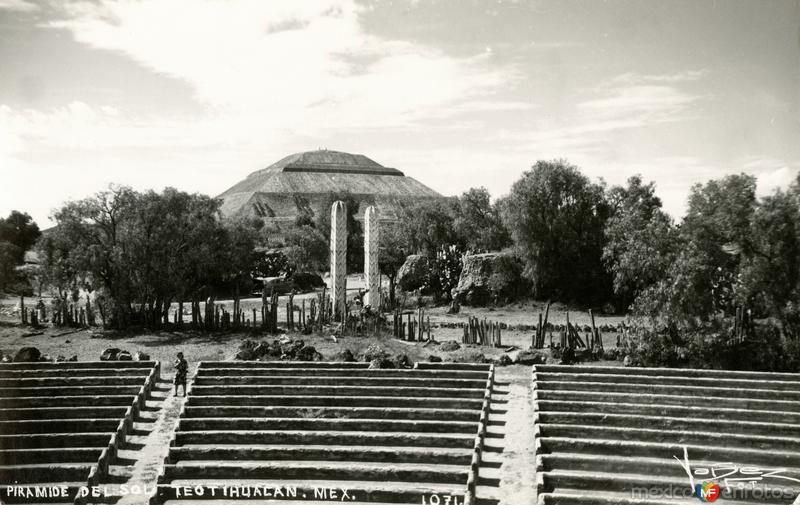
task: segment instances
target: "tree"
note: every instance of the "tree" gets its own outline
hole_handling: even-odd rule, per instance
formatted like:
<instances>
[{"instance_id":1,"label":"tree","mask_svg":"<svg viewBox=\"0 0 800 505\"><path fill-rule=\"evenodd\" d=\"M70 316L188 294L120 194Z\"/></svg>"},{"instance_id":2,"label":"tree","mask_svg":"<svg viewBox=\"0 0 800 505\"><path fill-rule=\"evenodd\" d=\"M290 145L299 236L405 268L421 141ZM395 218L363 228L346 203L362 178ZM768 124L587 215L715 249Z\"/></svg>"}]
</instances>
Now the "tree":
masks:
<instances>
[{"instance_id":1,"label":"tree","mask_svg":"<svg viewBox=\"0 0 800 505\"><path fill-rule=\"evenodd\" d=\"M478 252L498 251L510 245L510 237L502 222L498 205L492 205L489 194L485 187L471 189L461 195L457 200L454 210L455 217L453 224L456 234L459 238L459 242L463 242L467 250Z\"/></svg>"},{"instance_id":2,"label":"tree","mask_svg":"<svg viewBox=\"0 0 800 505\"><path fill-rule=\"evenodd\" d=\"M0 219L0 242L7 242L17 247L17 253L15 260L18 265L23 262L25 252L31 249L41 235L38 225L33 220L29 214L13 210L6 219Z\"/></svg>"},{"instance_id":3,"label":"tree","mask_svg":"<svg viewBox=\"0 0 800 505\"><path fill-rule=\"evenodd\" d=\"M329 242L321 232L313 226L308 225L291 228L285 236L285 244L284 253L287 257L289 261L298 271L309 272L321 272L326 270L329 266Z\"/></svg>"},{"instance_id":4,"label":"tree","mask_svg":"<svg viewBox=\"0 0 800 505\"><path fill-rule=\"evenodd\" d=\"M464 245L455 231L454 208L455 202L451 199L444 201L436 199L419 201L399 209L398 224L402 235L406 237L409 251L425 255L431 258L435 256L441 247L455 245L462 250Z\"/></svg>"},{"instance_id":5,"label":"tree","mask_svg":"<svg viewBox=\"0 0 800 505\"><path fill-rule=\"evenodd\" d=\"M408 255L407 245L407 241L400 227L395 224L382 227L379 237L380 238L379 253L379 267L382 273L388 277L389 283L389 303L393 308L395 301L395 290L397 274L400 268L404 263Z\"/></svg>"},{"instance_id":6,"label":"tree","mask_svg":"<svg viewBox=\"0 0 800 505\"><path fill-rule=\"evenodd\" d=\"M679 237L670 217L662 209L662 203L655 193L655 188L652 182L644 186L640 176L636 175L628 179L627 187L615 187L608 191L608 200L612 214L606 225L605 234L607 242L603 252L603 258L613 277L614 291L621 305L628 307L642 291L658 282L673 262L679 248Z\"/></svg>"},{"instance_id":7,"label":"tree","mask_svg":"<svg viewBox=\"0 0 800 505\"><path fill-rule=\"evenodd\" d=\"M510 193L502 203L503 222L510 233L518 253L525 266L524 273L532 282L534 295L540 297L556 297L566 301L590 302L606 300L611 291L611 280L602 262L602 252L605 245L604 227L610 211L602 185L591 183L577 168L563 160L538 162L513 185Z\"/></svg>"}]
</instances>

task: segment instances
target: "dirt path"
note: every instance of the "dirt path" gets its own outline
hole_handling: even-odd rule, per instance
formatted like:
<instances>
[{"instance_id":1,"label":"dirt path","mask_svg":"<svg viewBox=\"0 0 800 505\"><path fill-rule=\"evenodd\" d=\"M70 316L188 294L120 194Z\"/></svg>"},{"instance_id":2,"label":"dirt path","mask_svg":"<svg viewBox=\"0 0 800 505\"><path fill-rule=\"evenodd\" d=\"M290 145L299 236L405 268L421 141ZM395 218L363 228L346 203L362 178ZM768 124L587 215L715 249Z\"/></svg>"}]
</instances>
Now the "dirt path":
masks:
<instances>
[{"instance_id":1,"label":"dirt path","mask_svg":"<svg viewBox=\"0 0 800 505\"><path fill-rule=\"evenodd\" d=\"M495 377L496 387L492 397L492 412L489 418L486 445L482 459L477 495L479 502L484 504L497 503L501 505L527 505L536 503L535 464L535 452L532 423L533 409L531 390L531 368L526 366L497 367Z\"/></svg>"}]
</instances>

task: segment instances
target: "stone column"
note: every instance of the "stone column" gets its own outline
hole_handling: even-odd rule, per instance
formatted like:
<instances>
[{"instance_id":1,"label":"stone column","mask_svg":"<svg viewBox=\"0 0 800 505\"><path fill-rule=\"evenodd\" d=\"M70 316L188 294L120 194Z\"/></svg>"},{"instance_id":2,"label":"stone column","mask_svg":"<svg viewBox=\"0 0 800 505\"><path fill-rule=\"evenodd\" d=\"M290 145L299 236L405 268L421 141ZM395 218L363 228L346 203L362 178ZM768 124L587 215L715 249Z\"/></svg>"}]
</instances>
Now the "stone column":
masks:
<instances>
[{"instance_id":1,"label":"stone column","mask_svg":"<svg viewBox=\"0 0 800 505\"><path fill-rule=\"evenodd\" d=\"M331 287L331 300L334 312L334 319L341 321L344 313L346 300L346 262L347 240L347 216L345 203L341 201L337 201L332 205L331 224L331 242L330 257L331 265L330 269Z\"/></svg>"},{"instance_id":2,"label":"stone column","mask_svg":"<svg viewBox=\"0 0 800 505\"><path fill-rule=\"evenodd\" d=\"M367 292L364 298L364 304L371 306L373 310L379 310L380 300L380 280L379 257L379 219L377 209L373 206L368 206L365 212L364 219L364 273Z\"/></svg>"}]
</instances>

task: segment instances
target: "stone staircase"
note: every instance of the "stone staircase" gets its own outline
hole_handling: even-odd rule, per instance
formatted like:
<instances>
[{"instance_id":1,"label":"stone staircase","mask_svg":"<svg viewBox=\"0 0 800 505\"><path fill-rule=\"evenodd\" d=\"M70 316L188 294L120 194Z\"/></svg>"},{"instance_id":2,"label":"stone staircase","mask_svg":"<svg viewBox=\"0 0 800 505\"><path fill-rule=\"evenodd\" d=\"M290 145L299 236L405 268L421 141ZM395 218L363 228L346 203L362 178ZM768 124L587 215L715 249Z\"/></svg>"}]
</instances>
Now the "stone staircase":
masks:
<instances>
[{"instance_id":1,"label":"stone staircase","mask_svg":"<svg viewBox=\"0 0 800 505\"><path fill-rule=\"evenodd\" d=\"M418 364L414 369L369 369L369 363L286 362L201 362L191 385L189 397L183 406L153 503L235 503L240 500L341 501L391 503L474 503L483 443L486 434L494 371L491 365L458 365Z\"/></svg>"},{"instance_id":2,"label":"stone staircase","mask_svg":"<svg viewBox=\"0 0 800 505\"><path fill-rule=\"evenodd\" d=\"M65 503L82 502L77 491L91 487L108 478L110 466L116 462L120 448L134 431L134 422L159 376L159 362L131 362L0 363L0 503Z\"/></svg>"},{"instance_id":3,"label":"stone staircase","mask_svg":"<svg viewBox=\"0 0 800 505\"><path fill-rule=\"evenodd\" d=\"M533 368L534 426L536 441L537 491L539 504L637 504L660 505L699 502L694 485L708 482L720 485L721 500L726 504L763 503L793 503L800 493L800 374L795 374L644 368L539 365Z\"/></svg>"}]
</instances>

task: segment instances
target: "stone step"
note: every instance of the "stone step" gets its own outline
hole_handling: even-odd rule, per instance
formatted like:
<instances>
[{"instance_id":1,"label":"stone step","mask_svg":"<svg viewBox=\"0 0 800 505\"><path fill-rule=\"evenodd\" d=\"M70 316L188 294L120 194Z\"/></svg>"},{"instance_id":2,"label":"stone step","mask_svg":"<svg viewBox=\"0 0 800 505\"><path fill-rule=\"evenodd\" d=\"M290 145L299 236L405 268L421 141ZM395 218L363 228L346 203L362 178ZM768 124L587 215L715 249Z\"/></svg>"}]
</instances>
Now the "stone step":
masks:
<instances>
[{"instance_id":1,"label":"stone step","mask_svg":"<svg viewBox=\"0 0 800 505\"><path fill-rule=\"evenodd\" d=\"M4 483L29 484L58 481L66 482L87 480L92 464L70 463L46 464L6 465L0 466L0 482Z\"/></svg>"},{"instance_id":2,"label":"stone step","mask_svg":"<svg viewBox=\"0 0 800 505\"><path fill-rule=\"evenodd\" d=\"M635 428L604 426L586 426L566 424L538 424L537 428L541 437L582 438L613 439L632 441L684 444L704 444L717 443L732 447L771 450L782 450L793 451L800 450L800 437L784 437L765 435L734 434L716 431L710 432Z\"/></svg>"},{"instance_id":3,"label":"stone step","mask_svg":"<svg viewBox=\"0 0 800 505\"><path fill-rule=\"evenodd\" d=\"M464 398L483 399L485 388L458 389L431 387L409 387L399 386L391 387L369 386L282 386L278 385L240 386L193 386L190 394L203 396L216 395L256 395L268 391L274 395L289 395L352 396L389 396L435 398ZM6 390L10 396L20 390ZM41 388L41 392L54 388ZM0 390L2 396L4 390Z\"/></svg>"},{"instance_id":4,"label":"stone step","mask_svg":"<svg viewBox=\"0 0 800 505\"><path fill-rule=\"evenodd\" d=\"M87 407L81 406L59 407L19 408L0 409L0 420L9 421L32 420L63 419L107 419L111 418L119 420L124 416L128 407L122 405L118 406L91 406Z\"/></svg>"},{"instance_id":5,"label":"stone step","mask_svg":"<svg viewBox=\"0 0 800 505\"><path fill-rule=\"evenodd\" d=\"M632 474L647 476L652 475L679 478L687 478L687 469L672 457L662 458L560 453L539 455L536 460L538 468L546 472L559 470L568 471L603 472L625 475ZM689 457L689 462L692 473L704 468L719 475L729 475L733 478L742 478L741 469L756 470L755 475L751 474L751 479L778 484L795 489L800 493L800 468L777 467L773 465L755 467L747 462L738 463L734 462L701 460ZM685 462L682 452L674 455L680 459L681 463Z\"/></svg>"},{"instance_id":6,"label":"stone step","mask_svg":"<svg viewBox=\"0 0 800 505\"><path fill-rule=\"evenodd\" d=\"M66 433L34 434L0 435L0 450L38 448L55 448L78 447L104 447L108 445L112 432L99 433Z\"/></svg>"},{"instance_id":7,"label":"stone step","mask_svg":"<svg viewBox=\"0 0 800 505\"><path fill-rule=\"evenodd\" d=\"M37 377L15 378L0 378L0 389L9 388L29 388L44 387L67 386L128 386L133 385L140 386L144 383L145 377L133 376L108 376L92 377L86 376L84 377Z\"/></svg>"},{"instance_id":8,"label":"stone step","mask_svg":"<svg viewBox=\"0 0 800 505\"><path fill-rule=\"evenodd\" d=\"M239 462L223 463L201 463L189 462L176 465L164 465L164 483L182 479L270 479L293 480L305 479L349 481L411 482L454 484L466 484L469 466L371 463L356 463L348 462L332 463L317 461L305 462L281 461L272 463L263 462L244 464Z\"/></svg>"},{"instance_id":9,"label":"stone step","mask_svg":"<svg viewBox=\"0 0 800 505\"><path fill-rule=\"evenodd\" d=\"M349 445L394 446L471 449L474 445L475 434L439 434L392 432L377 433L369 432L302 431L298 430L286 431L239 431L222 430L214 431L176 432L175 446L194 445L271 445Z\"/></svg>"},{"instance_id":10,"label":"stone step","mask_svg":"<svg viewBox=\"0 0 800 505\"><path fill-rule=\"evenodd\" d=\"M50 504L72 504L75 497L79 489L86 485L86 479L73 482L41 482L34 485L9 485L5 483L0 487L0 503L9 504L23 503L27 505L32 505L33 503Z\"/></svg>"},{"instance_id":11,"label":"stone step","mask_svg":"<svg viewBox=\"0 0 800 505\"><path fill-rule=\"evenodd\" d=\"M369 419L285 418L222 418L181 418L178 427L179 431L247 430L270 431L288 430L349 431L367 432L372 431L422 432L427 433L454 433L477 434L478 421L471 422L448 421Z\"/></svg>"},{"instance_id":12,"label":"stone step","mask_svg":"<svg viewBox=\"0 0 800 505\"><path fill-rule=\"evenodd\" d=\"M442 388L477 389L485 388L487 379L457 379L429 377L425 378L413 377L354 377L320 376L211 376L201 375L194 378L194 387L201 386L223 386L234 387L238 386L255 387L296 386L328 386L332 387L345 386L372 387Z\"/></svg>"},{"instance_id":13,"label":"stone step","mask_svg":"<svg viewBox=\"0 0 800 505\"><path fill-rule=\"evenodd\" d=\"M186 418L219 417L237 418L242 417L300 418L357 418L409 420L431 420L478 421L480 414L478 410L460 409L404 408L344 407L257 407L213 406L189 406L184 409Z\"/></svg>"},{"instance_id":14,"label":"stone step","mask_svg":"<svg viewBox=\"0 0 800 505\"><path fill-rule=\"evenodd\" d=\"M187 400L186 406L272 406L337 407L379 407L457 409L467 409L480 410L483 404L483 398L436 398L416 397L408 398L389 396L379 396L363 395L351 396L297 395L200 395L198 391L193 390Z\"/></svg>"},{"instance_id":15,"label":"stone step","mask_svg":"<svg viewBox=\"0 0 800 505\"><path fill-rule=\"evenodd\" d=\"M689 418L709 418L708 407L659 404L645 404L613 402L572 401L570 400L535 400L535 409L541 412L557 412L614 413L620 414L624 413ZM756 421L768 419L773 422L790 423L800 424L800 412L783 412L779 411L720 407L714 406L714 418L729 420L747 420Z\"/></svg>"},{"instance_id":16,"label":"stone step","mask_svg":"<svg viewBox=\"0 0 800 505\"><path fill-rule=\"evenodd\" d=\"M744 379L740 378L714 377L698 377L618 374L568 373L537 372L534 380L548 382L552 381L565 382L584 382L622 384L651 384L663 386L694 386L708 388L713 390L719 388L731 388L788 391L800 392L800 375L792 381L761 378Z\"/></svg>"},{"instance_id":17,"label":"stone step","mask_svg":"<svg viewBox=\"0 0 800 505\"><path fill-rule=\"evenodd\" d=\"M415 368L426 370L457 370L480 371L489 371L492 365L489 363L439 363L419 362L415 364Z\"/></svg>"},{"instance_id":18,"label":"stone step","mask_svg":"<svg viewBox=\"0 0 800 505\"><path fill-rule=\"evenodd\" d=\"M73 361L71 362L29 362L7 363L0 363L0 371L5 370L47 370L70 369L97 368L108 369L121 369L140 368L151 369L159 362L151 361Z\"/></svg>"},{"instance_id":19,"label":"stone step","mask_svg":"<svg viewBox=\"0 0 800 505\"><path fill-rule=\"evenodd\" d=\"M239 501L246 502L252 500L268 500L276 497L275 488L280 490L280 503L284 503L285 498L296 499L305 503L315 503L315 499L326 502L387 503L419 504L430 503L430 497L435 495L440 498L440 504L444 504L447 496L451 505L463 505L467 485L432 484L415 481L383 483L371 481L348 481L302 480L296 479L291 481L271 480L248 481L244 480L227 481L223 480L187 480L174 482L170 485L158 485L158 496L161 502L184 504L184 500L197 500L196 491L201 490L210 505L215 503L228 505ZM223 498L219 501L211 499L212 487L215 496ZM242 492L247 489L248 497L242 497ZM342 489L347 490L347 497L343 498ZM230 496L233 489L237 491L236 496ZM260 490L257 496L253 495L256 490ZM186 491L193 494L187 496ZM180 492L180 498L175 498Z\"/></svg>"},{"instance_id":20,"label":"stone step","mask_svg":"<svg viewBox=\"0 0 800 505\"><path fill-rule=\"evenodd\" d=\"M713 370L670 368L611 367L594 366L552 365L535 365L532 373L564 373L609 374L619 374L639 376L662 376L712 378L739 378L748 380L766 379L764 380L796 381L800 380L800 374L792 373L759 372L743 371Z\"/></svg>"},{"instance_id":21,"label":"stone step","mask_svg":"<svg viewBox=\"0 0 800 505\"><path fill-rule=\"evenodd\" d=\"M724 444L716 445L647 442L610 439L546 437L537 438L537 454L561 453L584 454L597 454L609 456L650 457L670 458L675 455L683 459L683 451L685 447L691 460L707 460L730 461L750 465L774 465L800 468L800 451L796 452L776 450L765 451L758 449L728 447Z\"/></svg>"},{"instance_id":22,"label":"stone step","mask_svg":"<svg viewBox=\"0 0 800 505\"><path fill-rule=\"evenodd\" d=\"M371 363L365 362L323 362L301 361L203 361L198 364L198 369L211 368L246 369L259 368L299 368L322 369L334 368L359 369L368 369Z\"/></svg>"},{"instance_id":23,"label":"stone step","mask_svg":"<svg viewBox=\"0 0 800 505\"><path fill-rule=\"evenodd\" d=\"M213 376L295 376L359 377L402 377L425 378L474 379L484 380L488 379L488 373L484 371L452 370L393 369L373 369L321 368L317 369L311 368L251 368L247 369L220 367L221 368L200 367L197 374L198 377Z\"/></svg>"},{"instance_id":24,"label":"stone step","mask_svg":"<svg viewBox=\"0 0 800 505\"><path fill-rule=\"evenodd\" d=\"M171 462L190 461L234 460L239 461L283 461L287 460L304 461L347 461L444 464L455 465L469 465L471 461L472 451L468 449L435 449L411 447L336 446L299 446L295 447L278 445L272 446L221 446L217 447L195 446L171 447L169 455Z\"/></svg>"},{"instance_id":25,"label":"stone step","mask_svg":"<svg viewBox=\"0 0 800 505\"><path fill-rule=\"evenodd\" d=\"M800 439L800 424L730 420L718 419L711 417L705 419L624 414L572 412L537 412L535 421L544 424L567 424L593 426L642 428L683 431L707 431L749 435L771 435L793 437Z\"/></svg>"},{"instance_id":26,"label":"stone step","mask_svg":"<svg viewBox=\"0 0 800 505\"><path fill-rule=\"evenodd\" d=\"M40 387L0 388L0 397L4 398L25 397L47 397L70 396L120 395L136 395L139 391L142 385L136 385L126 386L122 385L120 386L64 386Z\"/></svg>"},{"instance_id":27,"label":"stone step","mask_svg":"<svg viewBox=\"0 0 800 505\"><path fill-rule=\"evenodd\" d=\"M0 421L0 433L5 435L20 434L70 433L99 432L112 432L116 430L121 419L68 419L46 420L28 420Z\"/></svg>"},{"instance_id":28,"label":"stone step","mask_svg":"<svg viewBox=\"0 0 800 505\"><path fill-rule=\"evenodd\" d=\"M715 391L709 391L706 396L692 396L680 394L662 394L609 392L602 389L595 391L557 390L559 391L538 389L533 392L534 400L591 401L614 403L627 403L672 405L702 407L708 408L709 404L722 408L731 408L765 410L773 410L781 412L787 412L800 413L800 401L789 401L781 399L768 399L736 398L724 396Z\"/></svg>"},{"instance_id":29,"label":"stone step","mask_svg":"<svg viewBox=\"0 0 800 505\"><path fill-rule=\"evenodd\" d=\"M586 381L546 381L540 380L535 383L535 387L538 392L543 390L611 392L649 394L658 395L668 394L686 396L709 396L710 394L732 398L787 400L796 401L800 400L800 391L781 391L765 389L745 389L726 387L718 387L710 388L701 386L645 384L633 383L610 383Z\"/></svg>"},{"instance_id":30,"label":"stone step","mask_svg":"<svg viewBox=\"0 0 800 505\"><path fill-rule=\"evenodd\" d=\"M657 494L689 492L690 486L688 476L673 477L654 475L620 474L592 471L570 470L556 470L548 472L539 473L540 484L539 494L548 493L558 494L560 489L576 490L594 494L600 492L625 493L632 497L644 494L657 495ZM755 490L736 490L738 494L733 497L743 502L758 503L780 503L791 504L794 499L794 495L792 490L785 491L783 484L763 485Z\"/></svg>"},{"instance_id":31,"label":"stone step","mask_svg":"<svg viewBox=\"0 0 800 505\"><path fill-rule=\"evenodd\" d=\"M0 378L39 378L62 377L96 377L112 376L140 377L143 381L149 374L152 368L124 368L120 369L106 368L76 368L40 369L5 369L0 366Z\"/></svg>"},{"instance_id":32,"label":"stone step","mask_svg":"<svg viewBox=\"0 0 800 505\"><path fill-rule=\"evenodd\" d=\"M134 394L111 394L107 395L87 395L55 396L51 397L43 396L14 397L8 398L0 398L0 409L12 409L54 407L71 407L108 406L130 406L135 396Z\"/></svg>"},{"instance_id":33,"label":"stone step","mask_svg":"<svg viewBox=\"0 0 800 505\"><path fill-rule=\"evenodd\" d=\"M23 449L10 449L0 451L0 463L7 465L20 465L54 463L96 463L104 447L83 447Z\"/></svg>"}]
</instances>

